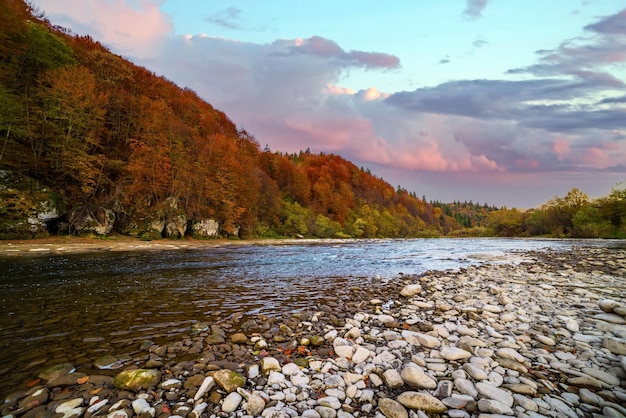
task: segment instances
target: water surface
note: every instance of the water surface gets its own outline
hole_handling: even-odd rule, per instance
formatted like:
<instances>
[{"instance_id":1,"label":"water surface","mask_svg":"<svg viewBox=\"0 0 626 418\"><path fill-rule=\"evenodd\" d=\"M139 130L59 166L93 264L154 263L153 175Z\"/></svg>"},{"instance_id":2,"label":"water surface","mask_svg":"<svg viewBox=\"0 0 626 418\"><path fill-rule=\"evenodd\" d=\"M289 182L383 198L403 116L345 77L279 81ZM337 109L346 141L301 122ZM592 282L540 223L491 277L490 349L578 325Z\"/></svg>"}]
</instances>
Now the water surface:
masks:
<instances>
[{"instance_id":1,"label":"water surface","mask_svg":"<svg viewBox=\"0 0 626 418\"><path fill-rule=\"evenodd\" d=\"M572 242L552 240L480 239L421 239L417 240L372 240L275 245L229 246L155 252L110 252L79 254L53 254L0 258L0 375L34 375L45 366L63 361L76 362L92 361L102 354L121 350L144 340L161 341L187 332L191 323L201 321L219 324L235 314L246 316L260 314L269 316L314 308L336 286L367 286L406 275L420 274L427 270L440 270L499 260L516 255L515 251L569 247ZM0 395L8 389L6 380L0 386Z\"/></svg>"}]
</instances>

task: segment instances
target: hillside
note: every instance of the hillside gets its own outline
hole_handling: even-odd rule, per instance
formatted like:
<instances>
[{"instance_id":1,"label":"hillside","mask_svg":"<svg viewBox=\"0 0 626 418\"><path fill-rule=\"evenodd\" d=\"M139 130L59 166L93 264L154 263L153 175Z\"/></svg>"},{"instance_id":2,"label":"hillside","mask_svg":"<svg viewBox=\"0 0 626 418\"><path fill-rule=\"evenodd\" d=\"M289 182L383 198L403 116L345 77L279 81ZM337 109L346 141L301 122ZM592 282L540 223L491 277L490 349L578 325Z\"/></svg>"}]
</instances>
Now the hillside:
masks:
<instances>
[{"instance_id":1,"label":"hillside","mask_svg":"<svg viewBox=\"0 0 626 418\"><path fill-rule=\"evenodd\" d=\"M0 5L0 142L0 238L22 238L56 234L109 234L114 232L148 239L192 235L200 237L229 236L406 237L438 235L461 227L456 220L403 189L397 189L337 155L302 153L291 155L260 149L252 134L239 130L227 116L188 90L116 56L89 37L75 36L51 24L20 0L1 0Z\"/></svg>"}]
</instances>

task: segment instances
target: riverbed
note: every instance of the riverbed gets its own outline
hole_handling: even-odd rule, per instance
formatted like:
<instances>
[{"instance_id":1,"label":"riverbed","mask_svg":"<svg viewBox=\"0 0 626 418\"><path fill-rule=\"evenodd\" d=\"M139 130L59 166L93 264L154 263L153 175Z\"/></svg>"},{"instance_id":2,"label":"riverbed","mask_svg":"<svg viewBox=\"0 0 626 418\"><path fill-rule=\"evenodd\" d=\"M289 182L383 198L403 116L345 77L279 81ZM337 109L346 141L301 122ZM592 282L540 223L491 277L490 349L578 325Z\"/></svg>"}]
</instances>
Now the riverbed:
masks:
<instances>
[{"instance_id":1,"label":"riverbed","mask_svg":"<svg viewBox=\"0 0 626 418\"><path fill-rule=\"evenodd\" d=\"M149 248L108 248L104 245L88 251L67 251L68 246L32 246L26 250L16 245L2 256L2 274L0 282L0 305L3 309L0 319L0 375L11 377L3 379L0 392L5 393L46 367L65 362L87 368L101 355L111 353L118 355L133 351L145 340L158 344L166 344L188 334L191 325L199 321L235 329L248 320L314 311L329 305L348 292L360 291L359 297L365 297L399 281L417 277L431 270L459 269L482 264L515 264L525 260L529 251L563 250L582 245L606 247L617 243L604 241L517 240L500 239L435 239L431 240L398 240L289 242L258 245L192 246L159 243ZM385 303L394 303L392 295Z\"/></svg>"}]
</instances>

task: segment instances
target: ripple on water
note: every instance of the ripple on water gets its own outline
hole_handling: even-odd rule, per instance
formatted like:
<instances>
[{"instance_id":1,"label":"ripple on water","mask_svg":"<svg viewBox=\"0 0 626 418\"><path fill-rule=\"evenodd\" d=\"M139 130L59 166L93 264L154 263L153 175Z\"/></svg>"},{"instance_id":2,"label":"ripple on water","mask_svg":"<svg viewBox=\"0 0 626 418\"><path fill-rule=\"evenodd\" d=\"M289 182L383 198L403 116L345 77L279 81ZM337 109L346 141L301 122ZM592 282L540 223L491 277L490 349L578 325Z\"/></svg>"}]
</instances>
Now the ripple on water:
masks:
<instances>
[{"instance_id":1,"label":"ripple on water","mask_svg":"<svg viewBox=\"0 0 626 418\"><path fill-rule=\"evenodd\" d=\"M0 393L30 378L35 367L65 360L92 361L108 350L132 351L141 340L167 339L187 332L192 321L206 321L217 325L233 319L234 314L246 316L275 316L316 307L335 294L337 288L361 287L365 289L394 279L400 274L418 274L427 270L457 268L478 261L465 259L469 254L570 245L557 241L505 240L376 240L335 243L215 247L193 250L150 252L109 252L78 254L34 254L23 257L8 256L0 260L3 264L0 287L0 370L8 370L15 381L0 379Z\"/></svg>"}]
</instances>

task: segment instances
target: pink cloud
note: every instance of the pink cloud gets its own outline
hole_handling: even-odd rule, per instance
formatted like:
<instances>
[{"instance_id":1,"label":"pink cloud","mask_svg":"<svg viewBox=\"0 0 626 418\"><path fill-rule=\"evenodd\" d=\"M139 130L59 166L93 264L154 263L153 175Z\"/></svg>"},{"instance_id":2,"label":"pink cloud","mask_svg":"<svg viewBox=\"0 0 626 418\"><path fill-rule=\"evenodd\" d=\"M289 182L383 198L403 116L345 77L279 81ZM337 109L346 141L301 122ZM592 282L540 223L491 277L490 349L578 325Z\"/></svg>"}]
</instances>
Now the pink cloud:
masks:
<instances>
[{"instance_id":1,"label":"pink cloud","mask_svg":"<svg viewBox=\"0 0 626 418\"><path fill-rule=\"evenodd\" d=\"M570 145L568 140L560 138L553 141L552 146L552 150L556 155L558 159L562 161L566 158L570 151Z\"/></svg>"},{"instance_id":2,"label":"pink cloud","mask_svg":"<svg viewBox=\"0 0 626 418\"><path fill-rule=\"evenodd\" d=\"M346 51L335 41L319 37L284 39L265 44L222 39L202 35L173 37L170 21L159 9L156 1L140 0L137 7L130 6L130 0L81 0L68 9L65 0L45 0L47 12L55 23L71 27L77 33L89 33L123 55L132 56L137 62L183 86L191 88L210 103L227 114L237 125L254 135L262 146L269 144L271 149L293 153L308 148L315 152L335 152L360 165L377 166L389 170L402 170L402 185L422 177L456 179L455 184L476 179L494 184L504 177L518 179L520 185L537 173L560 173L564 171L623 170L626 152L621 124L599 112L595 114L603 124L585 124L558 105L553 108L527 105L537 99L564 100L582 96L574 89L571 96L558 96L572 86L561 79L510 82L494 80L462 80L419 90L407 95L405 106L393 105L389 95L373 87L358 92L341 85L344 75L355 68L386 71L400 66L398 57L380 52ZM608 74L588 71L586 65L579 65L580 58L594 51L565 44L552 58L590 82L618 85ZM611 49L608 45L595 57L604 63L622 60L623 50ZM571 119L578 123L576 131L558 128ZM478 16L487 2L469 1ZM615 133L610 139L605 127L609 121ZM65 21L57 21L54 16L65 17Z\"/></svg>"},{"instance_id":3,"label":"pink cloud","mask_svg":"<svg viewBox=\"0 0 626 418\"><path fill-rule=\"evenodd\" d=\"M63 26L68 26L75 32L82 35L89 34L118 53L139 57L149 56L157 52L160 48L158 44L172 32L173 26L167 15L161 12L159 8L160 1L148 0L138 0L133 7L127 0L110 0L106 1L92 0L83 0L71 2L64 0L38 0L41 8L52 21Z\"/></svg>"}]
</instances>

